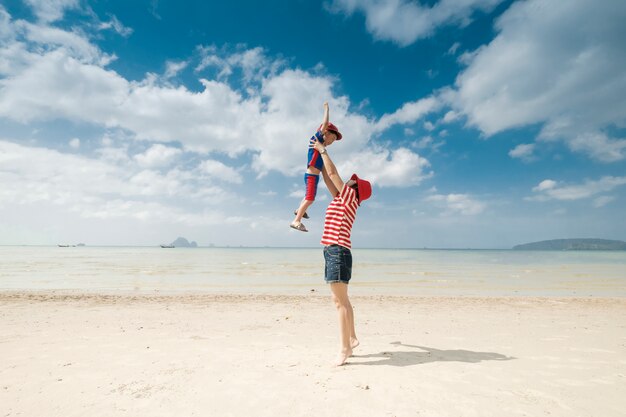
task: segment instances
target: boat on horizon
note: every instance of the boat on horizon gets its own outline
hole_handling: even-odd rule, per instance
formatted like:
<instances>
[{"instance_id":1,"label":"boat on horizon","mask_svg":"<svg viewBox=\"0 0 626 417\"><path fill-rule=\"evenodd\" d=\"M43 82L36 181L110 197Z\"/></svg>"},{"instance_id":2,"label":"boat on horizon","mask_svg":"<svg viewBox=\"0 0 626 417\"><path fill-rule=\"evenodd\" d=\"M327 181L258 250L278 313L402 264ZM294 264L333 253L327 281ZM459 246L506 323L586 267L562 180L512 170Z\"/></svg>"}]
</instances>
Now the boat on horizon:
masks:
<instances>
[{"instance_id":1,"label":"boat on horizon","mask_svg":"<svg viewBox=\"0 0 626 417\"><path fill-rule=\"evenodd\" d=\"M160 247L163 248L175 248L175 246L173 245L167 245L161 244Z\"/></svg>"}]
</instances>

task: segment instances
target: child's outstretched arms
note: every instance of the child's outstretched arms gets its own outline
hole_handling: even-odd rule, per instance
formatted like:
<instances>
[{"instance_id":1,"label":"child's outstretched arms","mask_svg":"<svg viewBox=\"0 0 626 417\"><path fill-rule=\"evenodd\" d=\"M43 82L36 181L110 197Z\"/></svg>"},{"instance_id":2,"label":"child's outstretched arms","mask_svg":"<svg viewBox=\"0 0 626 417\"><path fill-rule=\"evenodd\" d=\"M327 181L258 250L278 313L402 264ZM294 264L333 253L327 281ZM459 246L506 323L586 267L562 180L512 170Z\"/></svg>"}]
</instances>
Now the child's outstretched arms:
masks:
<instances>
[{"instance_id":1,"label":"child's outstretched arms","mask_svg":"<svg viewBox=\"0 0 626 417\"><path fill-rule=\"evenodd\" d=\"M324 102L324 113L323 120L321 125L320 130L322 133L326 133L329 121L329 107L328 102Z\"/></svg>"}]
</instances>

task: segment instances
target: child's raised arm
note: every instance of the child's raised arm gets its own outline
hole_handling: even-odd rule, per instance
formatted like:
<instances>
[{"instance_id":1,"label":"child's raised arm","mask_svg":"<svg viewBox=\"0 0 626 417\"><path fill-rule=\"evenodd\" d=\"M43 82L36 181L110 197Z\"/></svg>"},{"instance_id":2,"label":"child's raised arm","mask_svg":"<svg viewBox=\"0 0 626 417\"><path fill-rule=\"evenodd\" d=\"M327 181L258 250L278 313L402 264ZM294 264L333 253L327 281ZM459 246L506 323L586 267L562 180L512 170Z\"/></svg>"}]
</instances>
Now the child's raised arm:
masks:
<instances>
[{"instance_id":1,"label":"child's raised arm","mask_svg":"<svg viewBox=\"0 0 626 417\"><path fill-rule=\"evenodd\" d=\"M329 121L329 107L328 102L324 102L324 114L322 124L320 130L322 133L326 133Z\"/></svg>"}]
</instances>

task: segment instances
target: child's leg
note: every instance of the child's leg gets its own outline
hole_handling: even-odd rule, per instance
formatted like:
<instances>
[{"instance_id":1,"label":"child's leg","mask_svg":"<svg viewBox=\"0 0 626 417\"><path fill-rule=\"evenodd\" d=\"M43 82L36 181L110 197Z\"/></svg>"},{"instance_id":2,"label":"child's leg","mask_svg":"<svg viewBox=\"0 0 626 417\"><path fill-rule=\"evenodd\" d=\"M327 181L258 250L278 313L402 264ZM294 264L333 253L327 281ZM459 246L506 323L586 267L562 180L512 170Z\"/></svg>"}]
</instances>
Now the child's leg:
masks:
<instances>
[{"instance_id":1,"label":"child's leg","mask_svg":"<svg viewBox=\"0 0 626 417\"><path fill-rule=\"evenodd\" d=\"M317 188L319 180L319 175L316 175L307 173L304 175L304 179L306 186L306 192L305 196L300 205L296 213L296 217L292 223L296 225L300 223L304 214L307 210L313 203L317 192Z\"/></svg>"},{"instance_id":2,"label":"child's leg","mask_svg":"<svg viewBox=\"0 0 626 417\"><path fill-rule=\"evenodd\" d=\"M296 216L293 222L295 224L296 224L300 223L305 213L309 207L313 204L313 200L309 200L305 199L303 199L296 213Z\"/></svg>"}]
</instances>

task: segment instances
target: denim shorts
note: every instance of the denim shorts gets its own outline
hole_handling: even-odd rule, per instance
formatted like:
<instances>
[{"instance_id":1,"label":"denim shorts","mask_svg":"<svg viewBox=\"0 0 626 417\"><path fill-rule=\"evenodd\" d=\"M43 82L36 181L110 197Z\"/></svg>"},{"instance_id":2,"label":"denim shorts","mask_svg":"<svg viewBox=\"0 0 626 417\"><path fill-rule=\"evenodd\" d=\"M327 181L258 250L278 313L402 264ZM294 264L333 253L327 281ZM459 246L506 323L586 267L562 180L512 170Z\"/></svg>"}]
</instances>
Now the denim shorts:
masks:
<instances>
[{"instance_id":1,"label":"denim shorts","mask_svg":"<svg viewBox=\"0 0 626 417\"><path fill-rule=\"evenodd\" d=\"M325 246L323 251L325 260L325 279L326 283L331 283L342 282L348 284L351 278L352 266L352 257L350 249L337 245L332 245L328 246Z\"/></svg>"}]
</instances>

